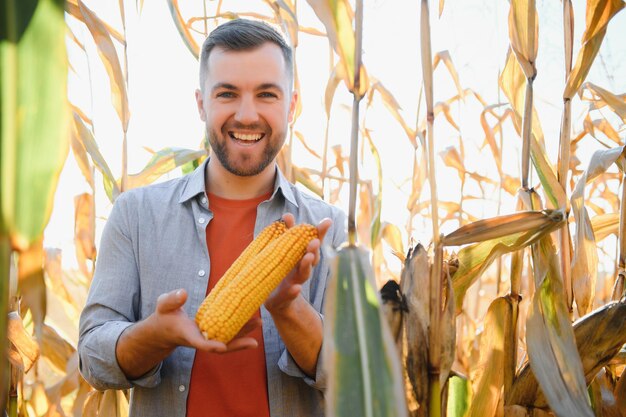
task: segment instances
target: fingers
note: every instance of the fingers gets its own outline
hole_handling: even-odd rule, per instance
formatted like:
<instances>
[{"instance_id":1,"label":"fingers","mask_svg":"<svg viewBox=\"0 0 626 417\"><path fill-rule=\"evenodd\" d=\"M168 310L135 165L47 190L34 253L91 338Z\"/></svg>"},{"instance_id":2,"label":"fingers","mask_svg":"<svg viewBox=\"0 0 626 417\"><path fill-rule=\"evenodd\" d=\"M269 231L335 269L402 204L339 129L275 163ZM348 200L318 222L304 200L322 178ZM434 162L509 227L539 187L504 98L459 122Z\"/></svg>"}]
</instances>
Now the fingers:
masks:
<instances>
[{"instance_id":1,"label":"fingers","mask_svg":"<svg viewBox=\"0 0 626 417\"><path fill-rule=\"evenodd\" d=\"M252 331L261 326L262 322L261 318L256 317L258 318L253 318L248 321L242 328L235 337L236 338L242 337L245 336Z\"/></svg>"},{"instance_id":2,"label":"fingers","mask_svg":"<svg viewBox=\"0 0 626 417\"><path fill-rule=\"evenodd\" d=\"M318 224L317 228L318 230L318 234L320 241L324 241L323 240L327 232L332 224L332 220L329 218L325 218Z\"/></svg>"},{"instance_id":3,"label":"fingers","mask_svg":"<svg viewBox=\"0 0 626 417\"><path fill-rule=\"evenodd\" d=\"M245 349L249 349L258 347L258 343L255 338L249 337L244 337L238 338L232 340L227 346L227 351L231 352Z\"/></svg>"},{"instance_id":4,"label":"fingers","mask_svg":"<svg viewBox=\"0 0 626 417\"><path fill-rule=\"evenodd\" d=\"M156 310L160 313L165 313L173 311L181 307L186 302L187 298L187 292L183 289L179 289L163 294L158 297Z\"/></svg>"},{"instance_id":5,"label":"fingers","mask_svg":"<svg viewBox=\"0 0 626 417\"><path fill-rule=\"evenodd\" d=\"M292 213L287 213L282 216L282 220L286 223L288 229L294 226L295 224L295 218Z\"/></svg>"}]
</instances>

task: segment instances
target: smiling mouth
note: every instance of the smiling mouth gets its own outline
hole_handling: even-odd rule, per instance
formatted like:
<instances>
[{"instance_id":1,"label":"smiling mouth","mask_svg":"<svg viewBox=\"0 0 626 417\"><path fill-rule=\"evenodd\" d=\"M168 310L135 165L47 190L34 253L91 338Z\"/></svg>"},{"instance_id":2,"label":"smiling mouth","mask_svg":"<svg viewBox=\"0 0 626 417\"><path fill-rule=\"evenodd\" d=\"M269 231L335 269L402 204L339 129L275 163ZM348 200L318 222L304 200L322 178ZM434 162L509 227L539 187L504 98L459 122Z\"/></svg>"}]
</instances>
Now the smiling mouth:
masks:
<instances>
[{"instance_id":1,"label":"smiling mouth","mask_svg":"<svg viewBox=\"0 0 626 417\"><path fill-rule=\"evenodd\" d=\"M265 135L265 133L258 133L246 134L229 131L228 133L231 138L240 142L247 143L254 143L260 141Z\"/></svg>"}]
</instances>

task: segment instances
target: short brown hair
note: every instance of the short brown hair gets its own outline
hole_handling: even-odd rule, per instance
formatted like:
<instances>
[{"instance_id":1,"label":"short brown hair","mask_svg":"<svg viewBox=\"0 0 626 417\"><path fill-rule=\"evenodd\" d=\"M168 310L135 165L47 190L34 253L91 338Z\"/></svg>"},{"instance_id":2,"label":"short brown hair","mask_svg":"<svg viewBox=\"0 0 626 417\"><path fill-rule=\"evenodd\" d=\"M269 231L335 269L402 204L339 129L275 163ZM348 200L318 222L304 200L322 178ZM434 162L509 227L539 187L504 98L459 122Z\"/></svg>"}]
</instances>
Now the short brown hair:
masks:
<instances>
[{"instance_id":1,"label":"short brown hair","mask_svg":"<svg viewBox=\"0 0 626 417\"><path fill-rule=\"evenodd\" d=\"M227 51L242 51L254 49L268 42L273 43L280 47L285 61L287 71L291 82L293 79L293 57L291 49L281 34L269 25L263 22L245 19L235 19L221 25L211 32L202 45L200 61L199 81L201 91L204 91L204 84L208 69L208 58L213 48L217 46Z\"/></svg>"}]
</instances>

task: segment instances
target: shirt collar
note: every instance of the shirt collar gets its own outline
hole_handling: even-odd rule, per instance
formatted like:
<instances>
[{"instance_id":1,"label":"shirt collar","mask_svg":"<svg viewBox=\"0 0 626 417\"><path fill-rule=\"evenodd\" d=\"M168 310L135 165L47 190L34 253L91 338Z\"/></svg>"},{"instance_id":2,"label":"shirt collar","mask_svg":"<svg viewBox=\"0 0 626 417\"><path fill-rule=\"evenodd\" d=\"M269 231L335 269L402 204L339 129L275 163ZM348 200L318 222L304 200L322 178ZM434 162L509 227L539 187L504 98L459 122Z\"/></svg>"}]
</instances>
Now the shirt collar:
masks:
<instances>
[{"instance_id":1,"label":"shirt collar","mask_svg":"<svg viewBox=\"0 0 626 417\"><path fill-rule=\"evenodd\" d=\"M190 174L182 191L178 202L183 203L200 194L204 194L205 190L205 172L209 159L207 157L204 162L195 170ZM298 208L298 205L290 183L285 177L276 164L276 178L271 199L273 199L280 190L285 199Z\"/></svg>"}]
</instances>

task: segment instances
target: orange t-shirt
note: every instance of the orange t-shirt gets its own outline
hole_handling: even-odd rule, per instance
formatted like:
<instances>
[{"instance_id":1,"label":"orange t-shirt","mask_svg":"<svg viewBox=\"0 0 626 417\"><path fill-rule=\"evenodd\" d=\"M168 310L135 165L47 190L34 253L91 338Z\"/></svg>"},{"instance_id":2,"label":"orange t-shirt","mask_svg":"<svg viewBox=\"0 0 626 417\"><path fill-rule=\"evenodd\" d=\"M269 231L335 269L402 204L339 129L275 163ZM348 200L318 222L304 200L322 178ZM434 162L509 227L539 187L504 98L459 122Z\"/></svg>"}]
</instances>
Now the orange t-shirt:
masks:
<instances>
[{"instance_id":1,"label":"orange t-shirt","mask_svg":"<svg viewBox=\"0 0 626 417\"><path fill-rule=\"evenodd\" d=\"M249 334L258 341L258 348L220 354L197 351L192 369L187 402L187 417L269 417L269 406L267 388L267 375L262 331L260 327ZM214 215L206 229L206 237L211 263L207 294L248 244L253 240L257 206L269 198L271 194L248 200L228 200L209 193L209 206ZM260 317L260 311L256 311L255 317Z\"/></svg>"}]
</instances>

